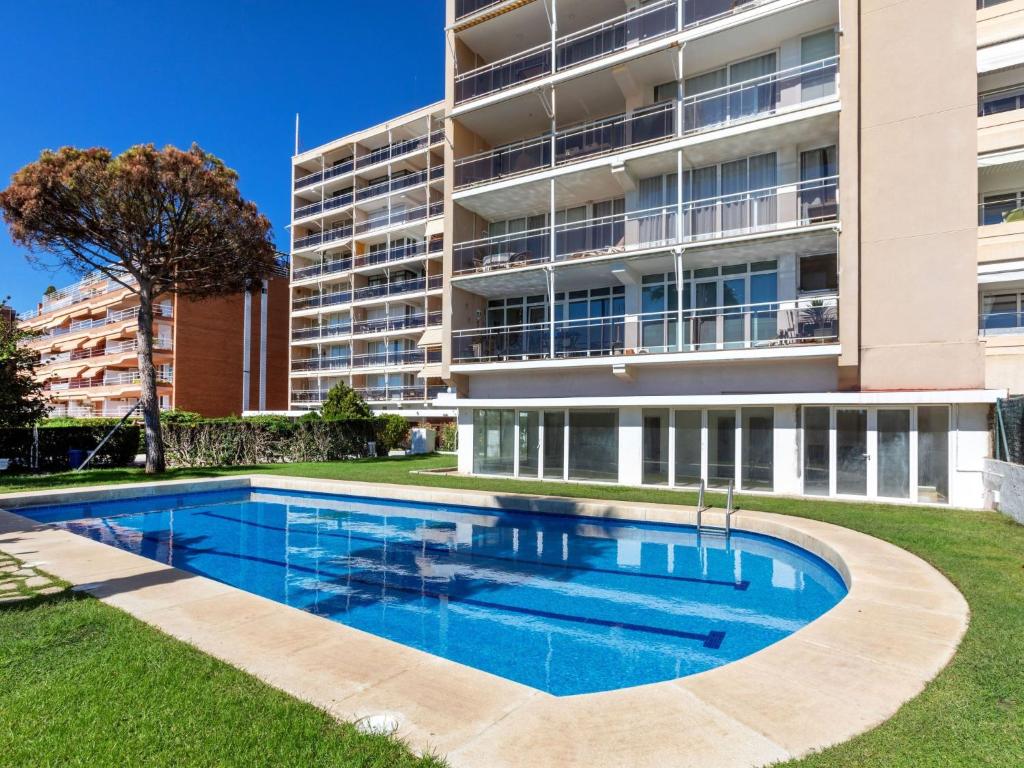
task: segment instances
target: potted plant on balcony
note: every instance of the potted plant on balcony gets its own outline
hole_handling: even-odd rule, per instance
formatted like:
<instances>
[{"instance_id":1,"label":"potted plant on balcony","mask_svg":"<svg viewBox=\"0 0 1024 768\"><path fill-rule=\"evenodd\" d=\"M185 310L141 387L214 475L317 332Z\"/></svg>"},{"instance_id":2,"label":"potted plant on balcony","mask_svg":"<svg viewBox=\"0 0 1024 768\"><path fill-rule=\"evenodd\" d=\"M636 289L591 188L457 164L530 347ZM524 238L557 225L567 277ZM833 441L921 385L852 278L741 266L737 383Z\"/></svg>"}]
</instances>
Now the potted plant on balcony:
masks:
<instances>
[{"instance_id":1,"label":"potted plant on balcony","mask_svg":"<svg viewBox=\"0 0 1024 768\"><path fill-rule=\"evenodd\" d=\"M1024 208L1016 208L1016 209L1009 211L1003 215L1003 222L1006 223L1024 222Z\"/></svg>"},{"instance_id":2,"label":"potted plant on balcony","mask_svg":"<svg viewBox=\"0 0 1024 768\"><path fill-rule=\"evenodd\" d=\"M826 304L823 299L815 299L800 311L800 336L804 338L821 338L834 336L834 329L837 307L833 304Z\"/></svg>"}]
</instances>

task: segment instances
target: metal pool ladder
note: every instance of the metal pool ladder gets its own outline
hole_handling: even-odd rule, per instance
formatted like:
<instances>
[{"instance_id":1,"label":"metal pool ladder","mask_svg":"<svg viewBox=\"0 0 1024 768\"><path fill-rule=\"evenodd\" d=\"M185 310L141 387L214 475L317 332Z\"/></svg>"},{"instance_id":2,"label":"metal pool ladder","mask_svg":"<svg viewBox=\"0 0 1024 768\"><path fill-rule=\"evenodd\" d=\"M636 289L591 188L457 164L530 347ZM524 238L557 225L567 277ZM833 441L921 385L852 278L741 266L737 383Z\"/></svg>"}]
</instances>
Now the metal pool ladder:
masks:
<instances>
[{"instance_id":1,"label":"metal pool ladder","mask_svg":"<svg viewBox=\"0 0 1024 768\"><path fill-rule=\"evenodd\" d=\"M727 498L724 527L708 525L703 525L703 512L708 508L705 504L705 483L701 479L698 490L697 515L697 524L698 534L710 533L713 534L723 534L728 537L731 532L731 518L734 512L734 483L730 479L727 490Z\"/></svg>"}]
</instances>

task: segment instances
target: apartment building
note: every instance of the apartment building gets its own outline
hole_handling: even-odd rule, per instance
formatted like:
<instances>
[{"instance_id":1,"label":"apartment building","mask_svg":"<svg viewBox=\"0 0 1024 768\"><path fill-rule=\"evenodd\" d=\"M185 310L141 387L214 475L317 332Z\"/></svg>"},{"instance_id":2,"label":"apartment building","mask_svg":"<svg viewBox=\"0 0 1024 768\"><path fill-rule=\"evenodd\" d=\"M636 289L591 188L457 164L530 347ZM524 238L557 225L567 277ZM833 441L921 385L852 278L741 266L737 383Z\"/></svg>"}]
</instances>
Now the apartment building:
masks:
<instances>
[{"instance_id":1,"label":"apartment building","mask_svg":"<svg viewBox=\"0 0 1024 768\"><path fill-rule=\"evenodd\" d=\"M1014 281L1022 223L984 223L995 205L1018 210L1024 187L994 171L993 151L1016 173L1021 140L1002 127L1020 119L1022 79L1010 73L1024 32L1016 19L1024 3L963 0L647 0L447 0L445 269L443 376L451 386L437 401L459 411L459 471L479 474L676 487L735 487L741 491L982 506L982 459L990 454L990 405L1022 376L1016 362L1001 368L987 327L1009 301L992 299L992 274ZM1015 197L999 203L984 195L1010 190Z\"/></svg>"},{"instance_id":2,"label":"apartment building","mask_svg":"<svg viewBox=\"0 0 1024 768\"><path fill-rule=\"evenodd\" d=\"M154 314L154 358L158 379L160 407L197 412L207 417L238 415L249 409L285 409L287 401L287 278L283 272L255 290L239 295L196 302L172 295L159 302ZM129 289L101 275L93 275L65 288L45 295L33 311L21 314L21 327L37 335L26 343L40 354L37 374L50 401L50 416L95 417L119 417L134 409L141 395L137 356L137 300Z\"/></svg>"},{"instance_id":3,"label":"apartment building","mask_svg":"<svg viewBox=\"0 0 1024 768\"><path fill-rule=\"evenodd\" d=\"M445 386L441 376L444 221L443 210L445 196L443 103L438 103L292 157L292 230L290 404L295 411L319 408L333 384L341 381L358 390L376 411L395 411L420 419L454 415L431 407L430 402Z\"/></svg>"},{"instance_id":4,"label":"apartment building","mask_svg":"<svg viewBox=\"0 0 1024 768\"><path fill-rule=\"evenodd\" d=\"M978 0L977 21L978 68L978 139L979 235L978 266L980 329L986 357L986 381L988 386L1006 388L1014 394L1024 394L1024 202L1024 0Z\"/></svg>"}]
</instances>

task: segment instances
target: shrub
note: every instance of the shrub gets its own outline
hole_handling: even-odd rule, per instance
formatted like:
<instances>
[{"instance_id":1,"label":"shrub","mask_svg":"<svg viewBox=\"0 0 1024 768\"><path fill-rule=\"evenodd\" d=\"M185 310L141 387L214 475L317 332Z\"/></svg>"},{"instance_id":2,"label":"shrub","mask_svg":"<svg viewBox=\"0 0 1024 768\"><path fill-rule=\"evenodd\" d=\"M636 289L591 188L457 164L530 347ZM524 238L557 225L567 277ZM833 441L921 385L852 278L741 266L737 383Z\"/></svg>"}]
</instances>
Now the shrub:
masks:
<instances>
[{"instance_id":1,"label":"shrub","mask_svg":"<svg viewBox=\"0 0 1024 768\"><path fill-rule=\"evenodd\" d=\"M89 452L96 448L113 426L110 420L85 420L88 424L67 426L53 425L41 427L34 433L33 428L16 428L0 429L0 458L10 458L13 465L22 469L37 469L45 471L61 471L69 468L68 453L72 450ZM126 424L117 430L92 460L90 467L117 467L132 465L138 450L141 429L136 425ZM37 451L37 456L33 462L33 453ZM38 445L34 440L38 434Z\"/></svg>"},{"instance_id":2,"label":"shrub","mask_svg":"<svg viewBox=\"0 0 1024 768\"><path fill-rule=\"evenodd\" d=\"M438 434L437 447L439 451L454 452L458 451L458 430L456 422L446 422L439 427Z\"/></svg>"},{"instance_id":3,"label":"shrub","mask_svg":"<svg viewBox=\"0 0 1024 768\"><path fill-rule=\"evenodd\" d=\"M367 443L375 438L377 423L375 419L366 419L293 421L284 417L255 417L248 419L207 420L195 425L177 424L165 425L164 436L168 465L175 467L237 466L291 462L324 462L364 455Z\"/></svg>"},{"instance_id":4,"label":"shrub","mask_svg":"<svg viewBox=\"0 0 1024 768\"><path fill-rule=\"evenodd\" d=\"M338 382L329 391L322 407L322 417L327 420L351 419L358 418L367 419L372 418L372 412L366 402L358 393L343 382Z\"/></svg>"},{"instance_id":5,"label":"shrub","mask_svg":"<svg viewBox=\"0 0 1024 768\"><path fill-rule=\"evenodd\" d=\"M194 425L203 421L201 414L195 412L180 410L168 410L160 412L160 419L161 425L172 424L183 424Z\"/></svg>"},{"instance_id":6,"label":"shrub","mask_svg":"<svg viewBox=\"0 0 1024 768\"><path fill-rule=\"evenodd\" d=\"M378 425L376 438L378 455L386 455L390 451L404 444L410 432L410 424L403 416L396 414L385 414L377 419Z\"/></svg>"}]
</instances>

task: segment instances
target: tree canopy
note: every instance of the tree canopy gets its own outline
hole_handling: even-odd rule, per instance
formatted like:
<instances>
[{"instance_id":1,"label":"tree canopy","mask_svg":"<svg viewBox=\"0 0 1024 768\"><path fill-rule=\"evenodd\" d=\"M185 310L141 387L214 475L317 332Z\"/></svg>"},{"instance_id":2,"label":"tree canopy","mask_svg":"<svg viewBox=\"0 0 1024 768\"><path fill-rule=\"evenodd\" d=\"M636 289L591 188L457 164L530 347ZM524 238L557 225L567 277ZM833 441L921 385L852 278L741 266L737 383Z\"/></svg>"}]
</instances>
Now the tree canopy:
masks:
<instances>
[{"instance_id":1,"label":"tree canopy","mask_svg":"<svg viewBox=\"0 0 1024 768\"><path fill-rule=\"evenodd\" d=\"M329 390L321 411L323 418L327 420L336 420L356 418L371 418L373 414L370 408L362 397L353 389L343 382L338 382Z\"/></svg>"},{"instance_id":2,"label":"tree canopy","mask_svg":"<svg viewBox=\"0 0 1024 768\"><path fill-rule=\"evenodd\" d=\"M32 351L21 346L20 342L29 337L29 333L18 328L16 319L11 319L8 313L0 311L0 427L21 427L33 425L46 414L46 404L41 385L33 376L38 356ZM6 301L0 301L0 309L6 308Z\"/></svg>"},{"instance_id":3,"label":"tree canopy","mask_svg":"<svg viewBox=\"0 0 1024 768\"><path fill-rule=\"evenodd\" d=\"M153 145L137 145L116 156L105 148L47 150L13 176L10 186L0 193L0 208L14 241L30 249L30 260L54 259L61 268L83 275L99 272L131 290L138 297L138 355L147 448L147 472L163 471L164 463L155 374L152 359L153 308L157 298L175 294L196 299L240 293L270 275L276 266L276 252L270 236L271 224L237 189L238 175L217 158L194 144L187 152L170 146L158 151Z\"/></svg>"}]
</instances>

